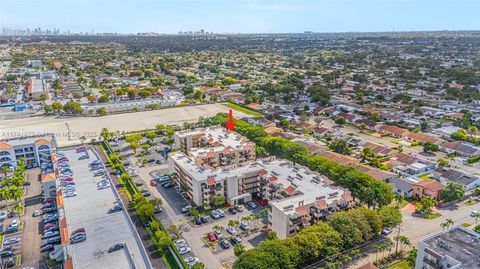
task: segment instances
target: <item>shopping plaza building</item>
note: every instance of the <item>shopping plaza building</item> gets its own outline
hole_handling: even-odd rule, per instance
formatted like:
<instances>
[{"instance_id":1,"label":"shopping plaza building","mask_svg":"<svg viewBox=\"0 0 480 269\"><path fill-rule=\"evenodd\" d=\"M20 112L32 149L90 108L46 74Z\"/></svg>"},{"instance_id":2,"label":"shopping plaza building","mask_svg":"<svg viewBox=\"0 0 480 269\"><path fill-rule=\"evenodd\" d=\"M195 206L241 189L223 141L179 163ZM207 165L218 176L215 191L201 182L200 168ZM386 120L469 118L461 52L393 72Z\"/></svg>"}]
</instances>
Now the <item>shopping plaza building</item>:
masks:
<instances>
[{"instance_id":1,"label":"shopping plaza building","mask_svg":"<svg viewBox=\"0 0 480 269\"><path fill-rule=\"evenodd\" d=\"M184 131L174 134L175 146L181 150L170 154L169 163L171 171L177 174L176 181L186 192L192 203L198 206L209 207L211 196L224 196L226 202L231 205L242 204L252 200L258 200L269 203L271 209L269 220L273 230L282 238L295 235L301 229L314 223L325 219L330 213L351 207L353 199L349 192L337 187L327 184L328 179L321 175L287 160L270 158L266 159L256 159L254 143L235 132L227 132L225 128L217 127Z\"/></svg>"},{"instance_id":2,"label":"shopping plaza building","mask_svg":"<svg viewBox=\"0 0 480 269\"><path fill-rule=\"evenodd\" d=\"M56 147L56 142L53 134L45 134L41 135L24 137L18 137L10 139L6 139L0 140L0 166L7 166L13 169L16 166L19 159L24 158L28 168L40 166L43 163L47 163L51 161L52 153Z\"/></svg>"}]
</instances>

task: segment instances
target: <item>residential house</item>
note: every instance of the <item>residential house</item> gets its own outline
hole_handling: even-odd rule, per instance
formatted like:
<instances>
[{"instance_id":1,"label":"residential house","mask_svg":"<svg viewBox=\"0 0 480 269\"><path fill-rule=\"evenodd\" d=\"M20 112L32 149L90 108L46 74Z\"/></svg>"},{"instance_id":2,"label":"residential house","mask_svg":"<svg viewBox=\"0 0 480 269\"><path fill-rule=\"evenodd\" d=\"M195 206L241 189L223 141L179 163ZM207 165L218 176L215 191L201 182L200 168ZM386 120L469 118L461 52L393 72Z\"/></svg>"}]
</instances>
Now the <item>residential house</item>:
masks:
<instances>
[{"instance_id":1,"label":"residential house","mask_svg":"<svg viewBox=\"0 0 480 269\"><path fill-rule=\"evenodd\" d=\"M403 153L397 153L388 161L387 165L396 173L403 176L418 176L426 173L435 169L436 165L435 163L407 154Z\"/></svg>"},{"instance_id":2,"label":"residential house","mask_svg":"<svg viewBox=\"0 0 480 269\"><path fill-rule=\"evenodd\" d=\"M393 137L400 138L407 134L408 130L392 125L383 125L379 127L377 131L381 134L388 135Z\"/></svg>"},{"instance_id":3,"label":"residential house","mask_svg":"<svg viewBox=\"0 0 480 269\"><path fill-rule=\"evenodd\" d=\"M441 150L447 153L453 153L459 156L466 157L471 157L480 155L480 148L471 144L464 142L456 141L452 141L454 142L447 142L442 145Z\"/></svg>"},{"instance_id":4,"label":"residential house","mask_svg":"<svg viewBox=\"0 0 480 269\"><path fill-rule=\"evenodd\" d=\"M404 137L405 139L410 142L424 143L427 142L438 145L442 143L444 141L434 136L420 132L414 133L416 132L409 132L404 135Z\"/></svg>"},{"instance_id":5,"label":"residential house","mask_svg":"<svg viewBox=\"0 0 480 269\"><path fill-rule=\"evenodd\" d=\"M431 177L447 185L448 183L455 182L460 184L464 186L465 190L470 191L480 186L480 177L478 176L467 174L461 171L450 168L444 167L437 167L433 172Z\"/></svg>"},{"instance_id":6,"label":"residential house","mask_svg":"<svg viewBox=\"0 0 480 269\"><path fill-rule=\"evenodd\" d=\"M397 195L399 195L404 198L409 198L413 196L413 186L417 181L411 179L409 178L393 177L387 180L387 182L391 185L393 192Z\"/></svg>"},{"instance_id":7,"label":"residential house","mask_svg":"<svg viewBox=\"0 0 480 269\"><path fill-rule=\"evenodd\" d=\"M420 181L414 184L413 187L413 196L420 199L424 197L428 197L432 198L436 200L440 200L441 198L441 193L446 187L446 186L439 182L435 180L427 179L429 180Z\"/></svg>"},{"instance_id":8,"label":"residential house","mask_svg":"<svg viewBox=\"0 0 480 269\"><path fill-rule=\"evenodd\" d=\"M331 134L332 132L333 131L329 129L324 127L318 126L316 126L312 131L312 135L317 138L325 137L326 136Z\"/></svg>"}]
</instances>

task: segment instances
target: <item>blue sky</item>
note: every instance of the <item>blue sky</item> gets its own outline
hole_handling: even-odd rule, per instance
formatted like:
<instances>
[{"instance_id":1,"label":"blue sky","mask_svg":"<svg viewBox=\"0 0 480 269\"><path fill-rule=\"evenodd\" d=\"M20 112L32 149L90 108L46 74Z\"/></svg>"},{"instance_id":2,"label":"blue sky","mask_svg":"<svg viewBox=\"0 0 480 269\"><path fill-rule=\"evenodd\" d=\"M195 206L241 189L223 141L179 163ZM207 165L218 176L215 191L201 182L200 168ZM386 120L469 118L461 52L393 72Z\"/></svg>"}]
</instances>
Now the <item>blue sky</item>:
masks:
<instances>
[{"instance_id":1,"label":"blue sky","mask_svg":"<svg viewBox=\"0 0 480 269\"><path fill-rule=\"evenodd\" d=\"M312 31L319 32L344 32L391 31L395 27L395 31L428 30L480 30L480 0L108 0L0 0L0 27L31 28L37 27L50 28L56 27L62 30L83 31L132 33L141 32L175 33L179 31L203 29L220 33L228 32L233 33L251 33L268 32L275 33Z\"/></svg>"}]
</instances>

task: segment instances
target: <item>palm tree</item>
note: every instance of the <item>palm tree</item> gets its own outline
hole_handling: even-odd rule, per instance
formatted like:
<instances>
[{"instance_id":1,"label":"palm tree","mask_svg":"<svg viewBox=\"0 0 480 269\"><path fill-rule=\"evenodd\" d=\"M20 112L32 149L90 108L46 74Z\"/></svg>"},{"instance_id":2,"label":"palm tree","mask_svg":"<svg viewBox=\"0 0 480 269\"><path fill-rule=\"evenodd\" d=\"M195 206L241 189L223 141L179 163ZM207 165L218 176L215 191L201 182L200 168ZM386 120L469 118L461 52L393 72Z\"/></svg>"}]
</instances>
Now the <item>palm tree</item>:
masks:
<instances>
[{"instance_id":1,"label":"palm tree","mask_svg":"<svg viewBox=\"0 0 480 269\"><path fill-rule=\"evenodd\" d=\"M400 236L400 241L402 248L401 246L401 250L402 254L404 250L408 245L408 247L412 245L412 244L408 237L404 236Z\"/></svg>"},{"instance_id":2,"label":"palm tree","mask_svg":"<svg viewBox=\"0 0 480 269\"><path fill-rule=\"evenodd\" d=\"M102 128L101 133L101 137L102 137L104 141L108 141L110 139L111 135L111 134L107 128Z\"/></svg>"},{"instance_id":3,"label":"palm tree","mask_svg":"<svg viewBox=\"0 0 480 269\"><path fill-rule=\"evenodd\" d=\"M445 230L452 226L454 223L452 219L446 219L444 223L443 221L440 225L440 227L444 230Z\"/></svg>"},{"instance_id":4,"label":"palm tree","mask_svg":"<svg viewBox=\"0 0 480 269\"><path fill-rule=\"evenodd\" d=\"M154 199L150 199L149 202L155 207L163 204L163 202L161 198L152 198Z\"/></svg>"},{"instance_id":5,"label":"palm tree","mask_svg":"<svg viewBox=\"0 0 480 269\"><path fill-rule=\"evenodd\" d=\"M231 219L230 221L229 219L228 226L233 227L237 227L239 225L239 221L237 220L235 220Z\"/></svg>"},{"instance_id":6,"label":"palm tree","mask_svg":"<svg viewBox=\"0 0 480 269\"><path fill-rule=\"evenodd\" d=\"M259 218L260 220L260 215L256 213L251 213L250 215L251 219L254 223L254 226L256 230L258 223Z\"/></svg>"},{"instance_id":7,"label":"palm tree","mask_svg":"<svg viewBox=\"0 0 480 269\"><path fill-rule=\"evenodd\" d=\"M8 177L7 176L7 172L8 174L9 170L8 166L4 165L1 167L1 169L4 175L4 178Z\"/></svg>"},{"instance_id":8,"label":"palm tree","mask_svg":"<svg viewBox=\"0 0 480 269\"><path fill-rule=\"evenodd\" d=\"M23 195L23 190L16 186L12 186L9 191L10 193L10 197L16 201L20 200Z\"/></svg>"},{"instance_id":9,"label":"palm tree","mask_svg":"<svg viewBox=\"0 0 480 269\"><path fill-rule=\"evenodd\" d=\"M224 229L224 227L220 225L217 224L212 227L214 230L220 231L223 231Z\"/></svg>"},{"instance_id":10,"label":"palm tree","mask_svg":"<svg viewBox=\"0 0 480 269\"><path fill-rule=\"evenodd\" d=\"M2 199L6 201L7 212L8 210L9 212L8 200L10 200L11 199L11 195L10 190L7 186L3 186L0 190L0 195L2 198Z\"/></svg>"},{"instance_id":11,"label":"palm tree","mask_svg":"<svg viewBox=\"0 0 480 269\"><path fill-rule=\"evenodd\" d=\"M480 212L475 212L473 215L473 216L475 219L475 223L477 226L478 221L480 218Z\"/></svg>"},{"instance_id":12,"label":"palm tree","mask_svg":"<svg viewBox=\"0 0 480 269\"><path fill-rule=\"evenodd\" d=\"M25 206L22 201L18 201L15 203L14 210L17 213L20 220L21 221L20 215L21 216L25 208Z\"/></svg>"}]
</instances>

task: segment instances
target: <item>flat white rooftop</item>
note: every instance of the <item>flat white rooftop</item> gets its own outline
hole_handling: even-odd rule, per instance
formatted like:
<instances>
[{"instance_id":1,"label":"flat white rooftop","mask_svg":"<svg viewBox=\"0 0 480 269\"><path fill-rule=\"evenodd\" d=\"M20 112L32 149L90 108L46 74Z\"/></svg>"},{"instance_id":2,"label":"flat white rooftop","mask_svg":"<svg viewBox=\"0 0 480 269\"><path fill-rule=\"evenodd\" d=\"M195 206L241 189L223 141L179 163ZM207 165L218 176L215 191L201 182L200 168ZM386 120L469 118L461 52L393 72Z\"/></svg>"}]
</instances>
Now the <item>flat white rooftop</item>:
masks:
<instances>
[{"instance_id":1,"label":"flat white rooftop","mask_svg":"<svg viewBox=\"0 0 480 269\"><path fill-rule=\"evenodd\" d=\"M73 150L63 151L70 162L76 188L77 196L74 197L64 198L64 212L67 222L69 233L79 228L84 227L87 235L87 240L83 242L67 246L67 252L73 259L74 268L130 269L134 268L141 269L148 269L152 268L146 252L136 231L125 210L111 214L106 213L111 208L118 199L113 187L101 190L97 190L96 184L102 178L98 177L93 177L93 172L89 171L88 163L98 159L95 153L89 149L88 153L91 159L81 160L77 160L82 154L78 154ZM108 248L120 242L126 243L127 248L111 253L107 253Z\"/></svg>"}]
</instances>

